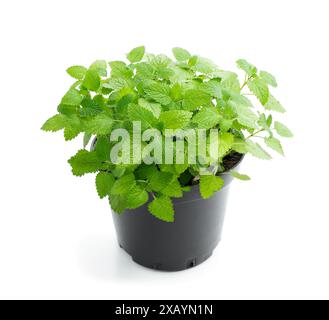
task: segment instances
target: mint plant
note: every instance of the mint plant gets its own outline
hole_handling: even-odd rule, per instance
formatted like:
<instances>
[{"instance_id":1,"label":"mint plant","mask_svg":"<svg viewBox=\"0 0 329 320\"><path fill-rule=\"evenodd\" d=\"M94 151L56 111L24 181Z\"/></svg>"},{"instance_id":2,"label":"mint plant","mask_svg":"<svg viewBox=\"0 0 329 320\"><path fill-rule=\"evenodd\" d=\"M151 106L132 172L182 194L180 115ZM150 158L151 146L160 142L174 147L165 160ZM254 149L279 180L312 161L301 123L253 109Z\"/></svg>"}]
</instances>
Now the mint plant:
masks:
<instances>
[{"instance_id":1,"label":"mint plant","mask_svg":"<svg viewBox=\"0 0 329 320\"><path fill-rule=\"evenodd\" d=\"M238 60L237 65L244 77L242 82L236 73L222 70L211 61L202 57L190 54L187 50L180 48L173 48L174 60L164 55L147 54L144 47L137 47L127 54L128 62L96 60L89 68L81 66L72 66L66 71L75 81L61 100L57 108L58 113L46 121L41 129L55 132L63 129L65 140L72 140L83 132L83 147L68 161L75 176L82 176L88 173L96 173L96 189L100 198L108 198L112 209L119 214L128 209L135 209L149 202L148 207L151 214L164 221L173 222L175 213L172 199L183 197L184 192L189 192L192 185L198 184L201 196L206 200L211 197L225 185L220 174L227 173L238 179L249 180L248 176L235 171L233 167L241 159L241 155L248 153L258 158L268 160L272 158L265 147L284 155L279 137L293 137L291 132L283 123L273 120L272 112L284 113L285 109L270 92L269 87L277 87L276 77L265 71L261 71L245 60ZM134 159L129 155L130 162L115 162L110 156L116 145L111 138L116 129L126 129L129 138L135 133L134 123L139 123L142 136L150 129L158 130L162 136L152 139L143 139L141 154ZM187 146L188 139L180 136L182 130L195 130L203 130L206 157L199 157L195 163L189 161L188 148L184 149L181 162L167 163L162 159L168 153L162 142L169 137ZM151 163L146 162L147 157L144 151L150 149L151 145L159 147L163 153ZM129 140L128 147L135 152L136 146ZM215 129L217 130L215 143L210 138ZM226 163L238 158L232 166ZM86 149L91 140L92 147L90 151ZM199 152L201 143L196 148ZM173 158L179 157L177 152Z\"/></svg>"}]
</instances>

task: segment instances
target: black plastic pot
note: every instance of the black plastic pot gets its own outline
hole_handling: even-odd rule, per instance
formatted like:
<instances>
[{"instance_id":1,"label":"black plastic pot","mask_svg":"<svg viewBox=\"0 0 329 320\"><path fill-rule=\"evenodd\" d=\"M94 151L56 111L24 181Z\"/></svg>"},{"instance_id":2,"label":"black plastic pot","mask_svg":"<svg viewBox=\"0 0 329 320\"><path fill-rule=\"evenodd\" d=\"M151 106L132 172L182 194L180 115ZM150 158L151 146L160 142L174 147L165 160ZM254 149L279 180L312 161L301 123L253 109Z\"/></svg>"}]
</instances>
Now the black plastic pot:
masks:
<instances>
[{"instance_id":1,"label":"black plastic pot","mask_svg":"<svg viewBox=\"0 0 329 320\"><path fill-rule=\"evenodd\" d=\"M222 174L225 183L224 187L211 198L207 200L202 199L199 192L199 186L193 186L191 191L185 194L183 198L178 199L174 199L175 217L175 223L169 223L161 221L150 214L147 209L147 204L135 210L127 210L123 214L119 215L113 212L113 218L120 247L124 249L132 258L135 262L146 267L159 270L176 271L187 269L198 265L211 256L213 251L221 239L221 235L229 189L229 186L233 178L228 174Z\"/></svg>"}]
</instances>

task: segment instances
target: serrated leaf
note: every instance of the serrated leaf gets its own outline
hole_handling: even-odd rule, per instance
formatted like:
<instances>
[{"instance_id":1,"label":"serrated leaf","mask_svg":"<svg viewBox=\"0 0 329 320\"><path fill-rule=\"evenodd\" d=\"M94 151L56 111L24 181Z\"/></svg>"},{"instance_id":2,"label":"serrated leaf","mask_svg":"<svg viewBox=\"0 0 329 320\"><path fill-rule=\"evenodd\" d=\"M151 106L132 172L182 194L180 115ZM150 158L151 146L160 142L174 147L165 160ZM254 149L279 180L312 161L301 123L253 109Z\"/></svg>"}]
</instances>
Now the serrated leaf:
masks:
<instances>
[{"instance_id":1,"label":"serrated leaf","mask_svg":"<svg viewBox=\"0 0 329 320\"><path fill-rule=\"evenodd\" d=\"M170 110L172 111L167 111L162 113L159 120L163 122L165 128L168 129L183 129L190 121L192 117L193 113L188 111L180 110Z\"/></svg>"},{"instance_id":2,"label":"serrated leaf","mask_svg":"<svg viewBox=\"0 0 329 320\"><path fill-rule=\"evenodd\" d=\"M116 77L120 78L124 78L128 79L132 77L133 76L133 72L124 62L120 61L113 61L109 63L109 64L111 68L111 77L116 78Z\"/></svg>"},{"instance_id":3,"label":"serrated leaf","mask_svg":"<svg viewBox=\"0 0 329 320\"><path fill-rule=\"evenodd\" d=\"M61 104L71 106L79 106L81 103L83 99L83 97L79 92L78 90L74 89L70 89L64 96L61 101Z\"/></svg>"},{"instance_id":4,"label":"serrated leaf","mask_svg":"<svg viewBox=\"0 0 329 320\"><path fill-rule=\"evenodd\" d=\"M111 152L110 144L109 140L107 136L98 136L95 144L94 149L95 150L98 157L100 159L106 161L104 160L109 160L110 156L110 150Z\"/></svg>"},{"instance_id":5,"label":"serrated leaf","mask_svg":"<svg viewBox=\"0 0 329 320\"><path fill-rule=\"evenodd\" d=\"M101 76L106 77L107 75L107 65L106 61L102 60L95 60L97 61L93 62L89 69L92 70L96 71L100 77Z\"/></svg>"},{"instance_id":6,"label":"serrated leaf","mask_svg":"<svg viewBox=\"0 0 329 320\"><path fill-rule=\"evenodd\" d=\"M216 108L211 107L202 108L194 117L193 116L192 122L196 124L199 129L209 129L214 127L219 123L220 117L220 116Z\"/></svg>"},{"instance_id":7,"label":"serrated leaf","mask_svg":"<svg viewBox=\"0 0 329 320\"><path fill-rule=\"evenodd\" d=\"M132 50L127 54L127 58L131 63L135 63L141 61L143 59L145 52L145 47L143 46L139 46L141 47L137 47Z\"/></svg>"},{"instance_id":8,"label":"serrated leaf","mask_svg":"<svg viewBox=\"0 0 329 320\"><path fill-rule=\"evenodd\" d=\"M154 79L155 73L155 68L151 65L145 62L142 62L135 65L136 71L136 76L142 78L143 80L147 79L151 80Z\"/></svg>"},{"instance_id":9,"label":"serrated leaf","mask_svg":"<svg viewBox=\"0 0 329 320\"><path fill-rule=\"evenodd\" d=\"M123 213L126 209L127 208L126 197L123 195L110 195L109 198L109 202L113 211L118 214L119 214Z\"/></svg>"},{"instance_id":10,"label":"serrated leaf","mask_svg":"<svg viewBox=\"0 0 329 320\"><path fill-rule=\"evenodd\" d=\"M263 105L264 105L268 102L269 98L269 91L267 83L262 79L258 78L254 78L256 79L250 79L247 84L250 90L258 99L261 103Z\"/></svg>"},{"instance_id":11,"label":"serrated leaf","mask_svg":"<svg viewBox=\"0 0 329 320\"><path fill-rule=\"evenodd\" d=\"M172 100L170 96L170 87L164 83L160 83L152 81L151 82L147 82L144 86L144 90L148 97L152 99L161 104L166 105L171 104Z\"/></svg>"},{"instance_id":12,"label":"serrated leaf","mask_svg":"<svg viewBox=\"0 0 329 320\"><path fill-rule=\"evenodd\" d=\"M209 104L211 100L211 96L207 93L201 90L195 89L190 89L185 92L184 97L183 104L183 108L186 110L193 111L202 106L205 106Z\"/></svg>"},{"instance_id":13,"label":"serrated leaf","mask_svg":"<svg viewBox=\"0 0 329 320\"><path fill-rule=\"evenodd\" d=\"M131 83L127 80L129 79L121 78L110 78L107 80L102 85L102 87L109 89L115 90L118 91L126 87L130 87Z\"/></svg>"},{"instance_id":14,"label":"serrated leaf","mask_svg":"<svg viewBox=\"0 0 329 320\"><path fill-rule=\"evenodd\" d=\"M64 134L65 140L70 140L74 138L82 131L83 131L83 126L79 118L75 115L68 115L58 114L47 120L45 124L43 125L41 129L45 131L50 131L55 132L64 129Z\"/></svg>"},{"instance_id":15,"label":"serrated leaf","mask_svg":"<svg viewBox=\"0 0 329 320\"><path fill-rule=\"evenodd\" d=\"M134 209L143 206L148 201L149 197L148 193L145 190L138 186L135 186L126 196L126 202L127 208L132 209Z\"/></svg>"},{"instance_id":16,"label":"serrated leaf","mask_svg":"<svg viewBox=\"0 0 329 320\"><path fill-rule=\"evenodd\" d=\"M200 84L199 88L203 91L215 98L220 99L222 99L222 91L221 86L219 82L214 80L210 80L210 81Z\"/></svg>"},{"instance_id":17,"label":"serrated leaf","mask_svg":"<svg viewBox=\"0 0 329 320\"><path fill-rule=\"evenodd\" d=\"M86 88L92 91L96 91L99 89L101 80L99 75L97 71L93 69L88 69L88 70L85 75L82 85Z\"/></svg>"},{"instance_id":18,"label":"serrated leaf","mask_svg":"<svg viewBox=\"0 0 329 320\"><path fill-rule=\"evenodd\" d=\"M251 111L248 107L239 105L235 105L235 109L237 113L237 121L241 124L247 127L255 129L256 127L257 129L257 124L256 124L258 119L257 115Z\"/></svg>"},{"instance_id":19,"label":"serrated leaf","mask_svg":"<svg viewBox=\"0 0 329 320\"><path fill-rule=\"evenodd\" d=\"M271 74L265 71L260 71L260 78L264 80L267 84L272 86L273 87L277 87L277 82L274 76Z\"/></svg>"},{"instance_id":20,"label":"serrated leaf","mask_svg":"<svg viewBox=\"0 0 329 320\"><path fill-rule=\"evenodd\" d=\"M192 62L195 62L194 66L192 67L194 71L200 72L205 74L209 74L217 70L218 68L216 64L212 61L209 59L201 57L196 57L198 58L194 61Z\"/></svg>"},{"instance_id":21,"label":"serrated leaf","mask_svg":"<svg viewBox=\"0 0 329 320\"><path fill-rule=\"evenodd\" d=\"M166 222L174 222L174 211L173 204L170 198L165 196L162 196L157 198L150 203L148 207L151 214L158 218L159 219Z\"/></svg>"},{"instance_id":22,"label":"serrated leaf","mask_svg":"<svg viewBox=\"0 0 329 320\"><path fill-rule=\"evenodd\" d=\"M174 176L170 173L166 172L156 171L150 178L150 180L149 185L152 190L156 192L159 192L166 188L173 180Z\"/></svg>"},{"instance_id":23,"label":"serrated leaf","mask_svg":"<svg viewBox=\"0 0 329 320\"><path fill-rule=\"evenodd\" d=\"M248 107L252 106L252 104L250 100L246 97L233 91L229 90L226 89L224 92L225 93L230 97L230 101L231 101L236 104Z\"/></svg>"},{"instance_id":24,"label":"serrated leaf","mask_svg":"<svg viewBox=\"0 0 329 320\"><path fill-rule=\"evenodd\" d=\"M105 172L99 172L96 177L96 186L97 192L100 198L104 198L104 197L109 195L115 181L115 179L112 174Z\"/></svg>"},{"instance_id":25,"label":"serrated leaf","mask_svg":"<svg viewBox=\"0 0 329 320\"><path fill-rule=\"evenodd\" d=\"M73 139L78 136L82 129L79 125L67 125L64 129L64 137L66 141L72 140Z\"/></svg>"},{"instance_id":26,"label":"serrated leaf","mask_svg":"<svg viewBox=\"0 0 329 320\"><path fill-rule=\"evenodd\" d=\"M221 82L221 85L222 89L226 89L230 91L234 92L238 94L240 93L240 85L237 74L236 74L232 72L226 72L223 76L223 78Z\"/></svg>"},{"instance_id":27,"label":"serrated leaf","mask_svg":"<svg viewBox=\"0 0 329 320\"><path fill-rule=\"evenodd\" d=\"M265 138L264 140L267 146L278 152L279 154L284 155L284 152L281 144L279 140L273 137L267 137L269 138Z\"/></svg>"},{"instance_id":28,"label":"serrated leaf","mask_svg":"<svg viewBox=\"0 0 329 320\"><path fill-rule=\"evenodd\" d=\"M157 103L153 103L146 100L146 99L141 98L138 100L138 104L142 107L148 110L158 119L160 117L161 111L161 104Z\"/></svg>"},{"instance_id":29,"label":"serrated leaf","mask_svg":"<svg viewBox=\"0 0 329 320\"><path fill-rule=\"evenodd\" d=\"M189 60L191 56L189 52L187 50L177 47L176 47L172 49L174 55L177 61L185 61Z\"/></svg>"},{"instance_id":30,"label":"serrated leaf","mask_svg":"<svg viewBox=\"0 0 329 320\"><path fill-rule=\"evenodd\" d=\"M73 66L71 67L70 67L66 70L68 74L72 77L76 79L81 80L83 79L88 69L82 66Z\"/></svg>"},{"instance_id":31,"label":"serrated leaf","mask_svg":"<svg viewBox=\"0 0 329 320\"><path fill-rule=\"evenodd\" d=\"M293 137L293 133L291 132L289 128L280 122L276 121L274 124L275 129L280 136L289 138L292 137Z\"/></svg>"},{"instance_id":32,"label":"serrated leaf","mask_svg":"<svg viewBox=\"0 0 329 320\"><path fill-rule=\"evenodd\" d=\"M87 173L92 173L104 168L104 164L98 157L95 151L90 152L84 149L80 150L79 150L75 156L71 157L68 161L72 168L72 173L77 176L81 176Z\"/></svg>"},{"instance_id":33,"label":"serrated leaf","mask_svg":"<svg viewBox=\"0 0 329 320\"><path fill-rule=\"evenodd\" d=\"M286 111L283 107L278 100L277 100L271 95L270 94L269 99L265 105L264 104L265 109L270 110L276 111L282 113L286 112Z\"/></svg>"},{"instance_id":34,"label":"serrated leaf","mask_svg":"<svg viewBox=\"0 0 329 320\"><path fill-rule=\"evenodd\" d=\"M233 177L243 181L247 181L252 179L247 175L238 173L237 171L231 171L230 173Z\"/></svg>"},{"instance_id":35,"label":"serrated leaf","mask_svg":"<svg viewBox=\"0 0 329 320\"><path fill-rule=\"evenodd\" d=\"M127 194L130 190L134 188L136 184L135 177L133 174L127 174L116 180L111 190L111 194L116 195L122 195Z\"/></svg>"},{"instance_id":36,"label":"serrated leaf","mask_svg":"<svg viewBox=\"0 0 329 320\"><path fill-rule=\"evenodd\" d=\"M157 121L157 117L156 119L152 112L136 104L130 104L128 108L128 116L131 121L139 121L141 122L142 130L146 130L147 129L152 128L156 125Z\"/></svg>"},{"instance_id":37,"label":"serrated leaf","mask_svg":"<svg viewBox=\"0 0 329 320\"><path fill-rule=\"evenodd\" d=\"M67 119L65 115L61 114L58 114L48 119L43 125L41 129L45 131L50 131L54 132L58 131L62 129L66 126L66 123Z\"/></svg>"},{"instance_id":38,"label":"serrated leaf","mask_svg":"<svg viewBox=\"0 0 329 320\"><path fill-rule=\"evenodd\" d=\"M234 135L228 132L224 133L221 133L219 136L219 157L222 158L230 151L234 143Z\"/></svg>"},{"instance_id":39,"label":"serrated leaf","mask_svg":"<svg viewBox=\"0 0 329 320\"><path fill-rule=\"evenodd\" d=\"M236 62L236 63L238 67L239 68L246 72L249 76L252 76L256 74L257 72L257 68L255 66L243 59L241 59Z\"/></svg>"},{"instance_id":40,"label":"serrated leaf","mask_svg":"<svg viewBox=\"0 0 329 320\"><path fill-rule=\"evenodd\" d=\"M173 181L169 184L163 189L162 189L161 193L165 195L170 197L179 198L183 197L183 191L181 186L178 180L177 179L173 179Z\"/></svg>"},{"instance_id":41,"label":"serrated leaf","mask_svg":"<svg viewBox=\"0 0 329 320\"><path fill-rule=\"evenodd\" d=\"M246 145L247 151L256 157L265 160L270 160L272 157L257 143L251 142L253 141L248 140L247 142L246 140Z\"/></svg>"},{"instance_id":42,"label":"serrated leaf","mask_svg":"<svg viewBox=\"0 0 329 320\"><path fill-rule=\"evenodd\" d=\"M105 114L98 114L93 118L89 121L87 122L86 127L86 132L97 135L105 135L111 133L114 124L114 120L112 118Z\"/></svg>"},{"instance_id":43,"label":"serrated leaf","mask_svg":"<svg viewBox=\"0 0 329 320\"><path fill-rule=\"evenodd\" d=\"M224 180L220 177L213 175L202 175L200 178L200 192L203 199L207 199L213 196L215 192L219 191L224 185Z\"/></svg>"}]
</instances>

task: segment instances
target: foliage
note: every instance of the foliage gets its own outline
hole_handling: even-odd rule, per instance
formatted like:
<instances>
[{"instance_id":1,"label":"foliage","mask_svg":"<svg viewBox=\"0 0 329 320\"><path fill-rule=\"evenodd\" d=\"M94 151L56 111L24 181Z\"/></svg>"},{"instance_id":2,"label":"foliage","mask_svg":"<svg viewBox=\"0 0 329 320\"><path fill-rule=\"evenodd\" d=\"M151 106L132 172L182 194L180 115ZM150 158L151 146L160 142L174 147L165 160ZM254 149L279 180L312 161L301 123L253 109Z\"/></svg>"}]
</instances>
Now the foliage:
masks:
<instances>
[{"instance_id":1,"label":"foliage","mask_svg":"<svg viewBox=\"0 0 329 320\"><path fill-rule=\"evenodd\" d=\"M145 54L145 49L142 45L127 54L128 62L120 61L107 62L102 60L97 60L88 68L81 66L73 66L67 69L67 73L76 80L58 104L58 113L46 121L41 129L55 132L63 129L65 140L71 140L83 133L83 149L79 150L69 161L74 175L79 176L89 173L96 173L96 188L100 198L109 198L112 209L118 213L139 207L148 203L149 212L159 219L168 222L174 221L174 208L172 199L182 197L184 192L189 192L192 181L199 181L200 194L206 200L225 185L220 174L226 170L223 164L223 159L232 152L247 153L261 159L271 159L264 146L283 155L283 149L278 137L291 137L292 133L285 125L278 121L274 121L271 112L285 113L285 110L280 103L270 92L270 87L277 87L277 81L273 75L265 71L260 71L253 65L242 59L237 61L237 66L244 73L244 81L240 82L237 73L221 70L210 60L191 54L183 48L173 48L174 60L164 55ZM206 129L208 138L210 129L219 129L217 167L207 175L201 174L206 164L191 164L187 162L172 165L116 164L108 160L112 146L109 137L115 128L122 127L132 131L132 121L140 121L143 131L152 128L160 130L173 129L199 128ZM231 170L232 176L242 180L250 180L248 176ZM86 147L93 137L96 142L90 152ZM257 143L256 138L264 144ZM212 146L207 145L207 151Z\"/></svg>"}]
</instances>

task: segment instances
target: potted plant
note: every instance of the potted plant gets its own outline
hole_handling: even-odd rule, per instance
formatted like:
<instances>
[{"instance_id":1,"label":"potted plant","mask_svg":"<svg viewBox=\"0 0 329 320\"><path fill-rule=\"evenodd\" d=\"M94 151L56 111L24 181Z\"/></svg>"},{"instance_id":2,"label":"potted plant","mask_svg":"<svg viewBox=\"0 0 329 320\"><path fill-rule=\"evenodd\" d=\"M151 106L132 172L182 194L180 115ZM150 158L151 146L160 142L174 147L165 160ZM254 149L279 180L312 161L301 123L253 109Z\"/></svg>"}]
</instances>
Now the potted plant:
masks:
<instances>
[{"instance_id":1,"label":"potted plant","mask_svg":"<svg viewBox=\"0 0 329 320\"><path fill-rule=\"evenodd\" d=\"M263 145L283 155L283 150L278 137L291 137L292 133L284 124L273 120L271 112L286 112L281 104L270 94L269 87L277 87L275 77L266 71L258 71L256 67L244 60L237 60L237 66L243 73L244 80L240 81L237 73L221 70L211 61L180 48L173 48L174 61L165 55L146 54L143 46L132 50L127 56L128 62L96 60L88 69L82 66L71 66L66 72L76 80L59 103L57 114L46 121L42 128L46 131L58 131L63 129L65 140L70 140L83 133L83 147L68 161L75 176L82 176L88 173L96 173L96 188L100 198L108 198L111 206L119 244L136 262L151 268L163 270L183 270L201 263L210 256L220 239L229 185L233 178L249 180L249 176L238 173L239 166L245 154L249 153L257 158L269 160L271 156L256 140L263 141Z\"/></svg>"}]
</instances>

